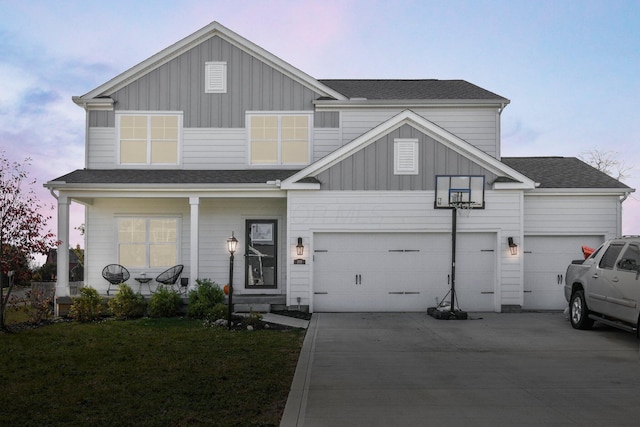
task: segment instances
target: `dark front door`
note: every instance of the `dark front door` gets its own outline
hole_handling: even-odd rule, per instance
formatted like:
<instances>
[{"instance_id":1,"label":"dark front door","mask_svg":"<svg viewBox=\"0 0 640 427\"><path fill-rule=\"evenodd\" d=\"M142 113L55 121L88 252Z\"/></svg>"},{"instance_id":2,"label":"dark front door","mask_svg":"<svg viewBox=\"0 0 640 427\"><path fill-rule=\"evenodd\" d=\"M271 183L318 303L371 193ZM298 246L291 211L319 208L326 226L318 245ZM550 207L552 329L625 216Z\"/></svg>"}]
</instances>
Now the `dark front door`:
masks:
<instances>
[{"instance_id":1,"label":"dark front door","mask_svg":"<svg viewBox=\"0 0 640 427\"><path fill-rule=\"evenodd\" d=\"M245 241L247 242L245 250L246 261L245 288L277 288L277 220L246 220L246 236Z\"/></svg>"}]
</instances>

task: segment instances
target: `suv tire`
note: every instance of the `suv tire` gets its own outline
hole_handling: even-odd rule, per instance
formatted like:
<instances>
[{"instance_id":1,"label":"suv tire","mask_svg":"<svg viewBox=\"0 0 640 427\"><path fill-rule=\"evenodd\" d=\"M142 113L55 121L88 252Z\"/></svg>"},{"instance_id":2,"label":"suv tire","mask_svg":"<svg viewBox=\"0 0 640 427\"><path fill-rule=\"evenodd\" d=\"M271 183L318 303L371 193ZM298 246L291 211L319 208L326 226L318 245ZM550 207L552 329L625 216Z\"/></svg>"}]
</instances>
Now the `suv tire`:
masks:
<instances>
[{"instance_id":1,"label":"suv tire","mask_svg":"<svg viewBox=\"0 0 640 427\"><path fill-rule=\"evenodd\" d=\"M572 327L576 329L580 329L584 330L589 329L593 326L594 321L587 316L589 316L589 312L583 290L578 290L572 294L569 306L570 312L570 319Z\"/></svg>"}]
</instances>

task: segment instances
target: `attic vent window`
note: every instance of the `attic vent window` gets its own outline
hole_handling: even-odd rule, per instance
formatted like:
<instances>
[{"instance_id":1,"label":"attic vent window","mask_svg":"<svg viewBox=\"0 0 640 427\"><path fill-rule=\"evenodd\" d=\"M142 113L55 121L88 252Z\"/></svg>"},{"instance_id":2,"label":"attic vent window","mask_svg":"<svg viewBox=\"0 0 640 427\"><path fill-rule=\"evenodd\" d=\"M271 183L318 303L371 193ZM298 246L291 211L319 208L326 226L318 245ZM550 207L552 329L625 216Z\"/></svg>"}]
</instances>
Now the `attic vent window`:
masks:
<instances>
[{"instance_id":1,"label":"attic vent window","mask_svg":"<svg viewBox=\"0 0 640 427\"><path fill-rule=\"evenodd\" d=\"M399 175L417 175L419 171L418 164L418 139L394 139L394 174Z\"/></svg>"},{"instance_id":2,"label":"attic vent window","mask_svg":"<svg viewBox=\"0 0 640 427\"><path fill-rule=\"evenodd\" d=\"M227 93L227 62L205 62L205 93Z\"/></svg>"}]
</instances>

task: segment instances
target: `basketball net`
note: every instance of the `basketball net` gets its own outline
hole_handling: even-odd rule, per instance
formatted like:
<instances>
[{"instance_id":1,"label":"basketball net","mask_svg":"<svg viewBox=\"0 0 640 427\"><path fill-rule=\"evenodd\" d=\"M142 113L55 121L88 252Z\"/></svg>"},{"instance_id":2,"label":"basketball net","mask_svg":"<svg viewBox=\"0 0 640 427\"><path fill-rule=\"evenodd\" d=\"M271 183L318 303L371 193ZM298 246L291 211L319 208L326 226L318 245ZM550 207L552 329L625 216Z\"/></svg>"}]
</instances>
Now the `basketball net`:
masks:
<instances>
[{"instance_id":1,"label":"basketball net","mask_svg":"<svg viewBox=\"0 0 640 427\"><path fill-rule=\"evenodd\" d=\"M470 216L470 212L472 209L471 203L469 202L454 202L450 205L452 205L455 210L456 208L456 212L459 217L468 217Z\"/></svg>"}]
</instances>

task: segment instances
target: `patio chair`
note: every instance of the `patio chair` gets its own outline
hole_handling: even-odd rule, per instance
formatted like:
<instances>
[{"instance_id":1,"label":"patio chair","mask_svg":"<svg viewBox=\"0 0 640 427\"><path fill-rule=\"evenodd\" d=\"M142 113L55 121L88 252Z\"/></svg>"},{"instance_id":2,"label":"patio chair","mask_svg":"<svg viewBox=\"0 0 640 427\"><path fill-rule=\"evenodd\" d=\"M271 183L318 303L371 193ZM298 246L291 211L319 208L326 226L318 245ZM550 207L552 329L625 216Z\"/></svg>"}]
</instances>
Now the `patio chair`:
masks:
<instances>
[{"instance_id":1,"label":"patio chair","mask_svg":"<svg viewBox=\"0 0 640 427\"><path fill-rule=\"evenodd\" d=\"M170 268L161 273L157 276L155 280L157 283L169 286L173 289L175 288L179 278L182 273L184 266L182 265L177 265ZM178 292L180 289L174 289ZM181 285L177 285L178 288Z\"/></svg>"},{"instance_id":2,"label":"patio chair","mask_svg":"<svg viewBox=\"0 0 640 427\"><path fill-rule=\"evenodd\" d=\"M130 277L130 273L126 268L121 265L117 264L110 264L103 268L102 274L103 278L109 282L109 287L107 291L108 296L112 285L118 285L127 281Z\"/></svg>"}]
</instances>

